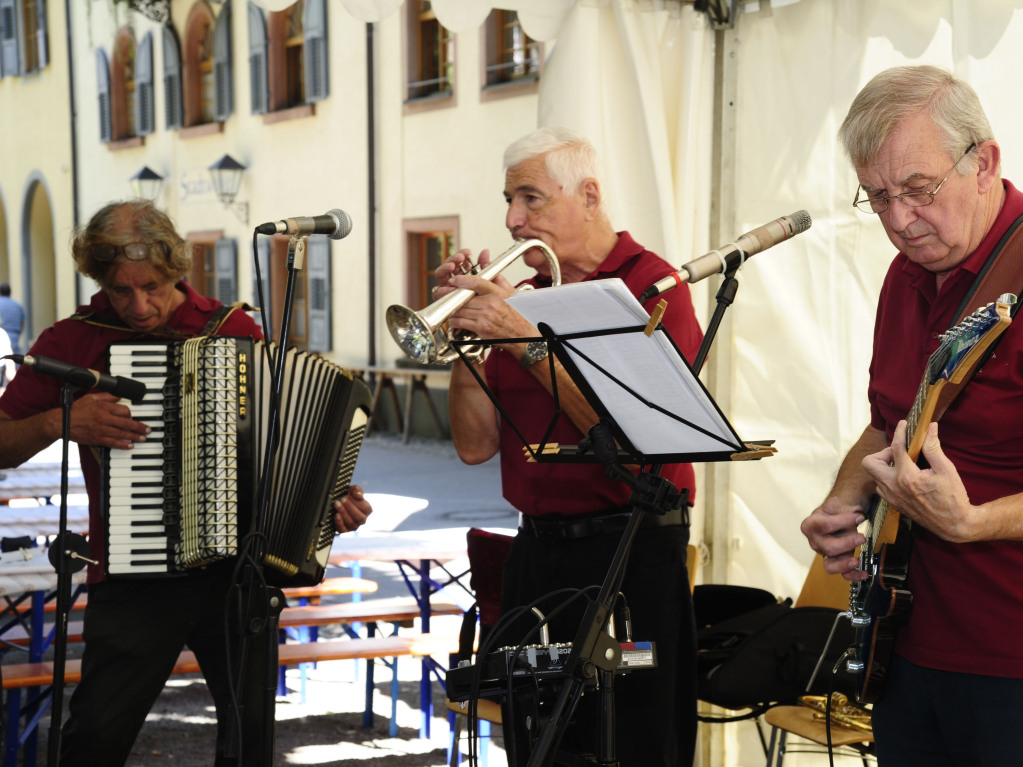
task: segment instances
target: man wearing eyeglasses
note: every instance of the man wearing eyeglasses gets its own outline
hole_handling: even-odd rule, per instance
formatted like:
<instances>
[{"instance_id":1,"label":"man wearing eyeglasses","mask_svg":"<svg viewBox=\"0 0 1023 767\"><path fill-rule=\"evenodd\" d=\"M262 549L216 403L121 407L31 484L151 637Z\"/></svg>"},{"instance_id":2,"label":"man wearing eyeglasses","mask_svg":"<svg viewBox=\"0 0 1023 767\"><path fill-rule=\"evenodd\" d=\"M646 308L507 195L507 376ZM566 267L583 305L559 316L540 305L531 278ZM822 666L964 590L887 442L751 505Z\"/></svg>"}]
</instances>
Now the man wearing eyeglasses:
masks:
<instances>
[{"instance_id":1,"label":"man wearing eyeglasses","mask_svg":"<svg viewBox=\"0 0 1023 767\"><path fill-rule=\"evenodd\" d=\"M839 133L860 181L853 205L876 217L899 252L888 270L878 303L868 395L872 420L845 458L827 500L801 524L812 548L824 556L826 570L858 582L871 576L860 568L853 550L867 539L857 531L875 492L913 524L906 587L913 597L906 624L897 630L891 667L882 667L883 692L872 713L877 752L881 767L1020 764L1019 726L1023 719L1023 446L1018 428L1023 412L1023 327L1009 326L994 352L940 419L926 427L920 466L907 453L907 423L929 358L952 323L990 257L1015 258L1015 252L999 243L1023 215L1023 194L1000 176L1000 151L974 89L946 71L928 66L892 68L876 76L856 97ZM1004 292L1018 293L1021 286L1006 278Z\"/></svg>"},{"instance_id":2,"label":"man wearing eyeglasses","mask_svg":"<svg viewBox=\"0 0 1023 767\"><path fill-rule=\"evenodd\" d=\"M230 725L241 724L245 765L268 764L258 747L263 741L261 708L254 704L264 698L256 668L245 674L248 683L237 697L227 659L227 595L234 591L233 561L216 562L181 577L133 576L108 581L105 570L105 525L101 513L101 476L97 448L127 451L144 442L151 429L112 393L78 391L70 415L71 440L79 443L82 468L90 500L89 547L92 560L88 574L89 598L84 617L85 644L81 679L69 702L69 718L62 731L60 765L125 765L137 735L185 645L194 652L216 706L218 725L215 765L236 765L240 760L227 741ZM44 331L29 353L96 370L106 370L107 349L113 341L167 340L209 335L261 337L259 328L248 315L197 293L181 279L192 265L187 244L177 233L168 216L145 200L112 203L100 209L76 235L71 249L78 270L101 285L88 306ZM0 468L16 467L62 436L61 381L24 365L0 399ZM355 486L335 507L335 526L340 533L360 526L371 510L360 489Z\"/></svg>"}]
</instances>

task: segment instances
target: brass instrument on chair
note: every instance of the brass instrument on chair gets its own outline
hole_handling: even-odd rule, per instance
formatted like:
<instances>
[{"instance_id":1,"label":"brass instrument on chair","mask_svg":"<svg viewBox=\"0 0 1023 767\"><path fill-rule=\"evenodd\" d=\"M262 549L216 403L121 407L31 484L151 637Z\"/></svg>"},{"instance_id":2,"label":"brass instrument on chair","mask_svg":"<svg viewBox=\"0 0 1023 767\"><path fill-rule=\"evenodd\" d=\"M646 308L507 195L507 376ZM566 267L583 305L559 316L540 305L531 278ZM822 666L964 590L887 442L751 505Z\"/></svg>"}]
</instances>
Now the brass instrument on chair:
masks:
<instances>
[{"instance_id":1,"label":"brass instrument on chair","mask_svg":"<svg viewBox=\"0 0 1023 767\"><path fill-rule=\"evenodd\" d=\"M407 356L422 364L450 362L458 358L458 351L450 345L453 340L467 341L473 338L471 334L460 332L453 336L448 333L447 320L459 310L476 294L470 289L460 288L452 291L418 312L397 304L389 307L386 313L386 321L392 336ZM561 283L560 267L556 256L550 248L539 239L520 240L482 269L477 264L462 272L476 274L486 280L492 280L518 258L533 248L539 249L546 258L551 273L552 285L557 286ZM462 346L462 353L472 360L482 359L484 349L482 345Z\"/></svg>"},{"instance_id":2,"label":"brass instrument on chair","mask_svg":"<svg viewBox=\"0 0 1023 767\"><path fill-rule=\"evenodd\" d=\"M830 718L833 723L868 732L872 732L871 717L870 711L849 703L847 696L838 692L833 692L831 698ZM804 695L799 698L799 704L815 709L815 717L823 720L827 713L827 700L826 696Z\"/></svg>"}]
</instances>

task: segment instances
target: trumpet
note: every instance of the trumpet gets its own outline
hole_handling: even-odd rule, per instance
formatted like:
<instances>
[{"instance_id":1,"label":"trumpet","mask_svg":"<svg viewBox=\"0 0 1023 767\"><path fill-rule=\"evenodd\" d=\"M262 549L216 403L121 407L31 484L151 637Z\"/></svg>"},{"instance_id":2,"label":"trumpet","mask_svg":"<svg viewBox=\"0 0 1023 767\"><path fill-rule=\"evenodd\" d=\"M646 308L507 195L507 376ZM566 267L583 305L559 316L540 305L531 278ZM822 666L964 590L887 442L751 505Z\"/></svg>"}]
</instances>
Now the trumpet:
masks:
<instances>
[{"instance_id":1,"label":"trumpet","mask_svg":"<svg viewBox=\"0 0 1023 767\"><path fill-rule=\"evenodd\" d=\"M450 334L447 324L449 318L459 310L476 294L468 288L457 288L418 312L397 304L390 306L386 313L386 322L393 338L405 354L420 364L445 363L451 362L459 356L458 350L452 346L452 341L470 341L475 337L464 331ZM539 239L518 240L507 250L482 269L476 264L462 273L472 273L490 281L526 252L534 248L540 249L546 259L550 270L553 287L560 285L561 279L559 262L551 249ZM473 344L462 347L462 354L474 361L482 359L484 352L483 344Z\"/></svg>"},{"instance_id":2,"label":"trumpet","mask_svg":"<svg viewBox=\"0 0 1023 767\"><path fill-rule=\"evenodd\" d=\"M855 729L872 732L871 713L867 710L851 704L846 696L838 692L833 692L831 696L831 709L830 713L831 721L837 724ZM815 710L815 718L824 719L828 708L826 696L803 695L799 698L798 702Z\"/></svg>"}]
</instances>

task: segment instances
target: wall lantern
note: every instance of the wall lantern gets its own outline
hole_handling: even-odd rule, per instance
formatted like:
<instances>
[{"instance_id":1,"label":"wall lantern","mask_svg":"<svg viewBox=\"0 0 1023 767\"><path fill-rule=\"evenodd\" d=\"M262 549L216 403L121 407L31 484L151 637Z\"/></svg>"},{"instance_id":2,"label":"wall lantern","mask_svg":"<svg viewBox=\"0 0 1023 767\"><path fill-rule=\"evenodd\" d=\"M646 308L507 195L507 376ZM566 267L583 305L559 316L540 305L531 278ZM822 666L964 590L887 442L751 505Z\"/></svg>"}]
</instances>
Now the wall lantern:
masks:
<instances>
[{"instance_id":1,"label":"wall lantern","mask_svg":"<svg viewBox=\"0 0 1023 767\"><path fill-rule=\"evenodd\" d=\"M164 178L147 166L143 166L140 170L131 177L130 181L133 192L136 197L146 199L152 201L156 199L161 191Z\"/></svg>"},{"instance_id":2,"label":"wall lantern","mask_svg":"<svg viewBox=\"0 0 1023 767\"><path fill-rule=\"evenodd\" d=\"M229 155L225 155L209 167L210 174L215 192L223 205L231 210L242 223L248 224L248 202L235 200L245 167Z\"/></svg>"}]
</instances>

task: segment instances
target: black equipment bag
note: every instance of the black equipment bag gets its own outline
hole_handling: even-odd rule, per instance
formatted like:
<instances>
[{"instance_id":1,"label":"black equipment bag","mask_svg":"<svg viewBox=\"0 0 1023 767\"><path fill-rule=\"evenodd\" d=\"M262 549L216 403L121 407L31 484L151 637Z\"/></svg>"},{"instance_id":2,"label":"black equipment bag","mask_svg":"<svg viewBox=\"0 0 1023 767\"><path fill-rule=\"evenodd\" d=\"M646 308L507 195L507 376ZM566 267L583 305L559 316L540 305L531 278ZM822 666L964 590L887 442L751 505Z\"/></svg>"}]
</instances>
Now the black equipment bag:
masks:
<instances>
[{"instance_id":1,"label":"black equipment bag","mask_svg":"<svg viewBox=\"0 0 1023 767\"><path fill-rule=\"evenodd\" d=\"M777 602L768 592L740 587L718 587L735 590L736 600L748 604L751 599L756 602L758 592L770 598L771 602L702 627L698 631L697 669L699 699L732 710L748 708L761 711L776 703L794 703L800 695L807 694L806 688L834 625L838 610L824 607L792 607L791 600ZM844 619L839 622L810 694L827 694L831 689L853 695L854 683L852 675L842 667L833 681L832 672L838 659L855 640L850 621Z\"/></svg>"}]
</instances>

